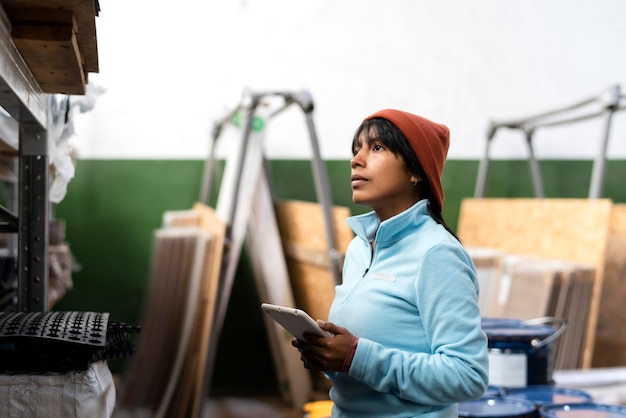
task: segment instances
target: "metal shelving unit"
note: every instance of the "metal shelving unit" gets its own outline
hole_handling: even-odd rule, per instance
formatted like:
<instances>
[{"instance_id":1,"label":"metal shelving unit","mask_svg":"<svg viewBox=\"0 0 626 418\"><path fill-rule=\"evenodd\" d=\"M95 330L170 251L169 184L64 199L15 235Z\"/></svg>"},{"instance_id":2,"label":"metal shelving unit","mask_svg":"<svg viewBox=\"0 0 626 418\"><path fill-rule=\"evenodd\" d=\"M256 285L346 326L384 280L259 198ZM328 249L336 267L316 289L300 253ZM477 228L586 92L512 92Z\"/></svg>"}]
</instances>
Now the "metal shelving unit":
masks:
<instances>
[{"instance_id":1,"label":"metal shelving unit","mask_svg":"<svg viewBox=\"0 0 626 418\"><path fill-rule=\"evenodd\" d=\"M46 312L47 308L48 270L48 189L47 120L46 97L11 39L11 25L3 9L0 7L0 104L19 124L18 144L6 144L16 150L18 162L18 175L17 210L0 206L0 228L2 232L17 234L16 254L18 262L18 311Z\"/></svg>"}]
</instances>

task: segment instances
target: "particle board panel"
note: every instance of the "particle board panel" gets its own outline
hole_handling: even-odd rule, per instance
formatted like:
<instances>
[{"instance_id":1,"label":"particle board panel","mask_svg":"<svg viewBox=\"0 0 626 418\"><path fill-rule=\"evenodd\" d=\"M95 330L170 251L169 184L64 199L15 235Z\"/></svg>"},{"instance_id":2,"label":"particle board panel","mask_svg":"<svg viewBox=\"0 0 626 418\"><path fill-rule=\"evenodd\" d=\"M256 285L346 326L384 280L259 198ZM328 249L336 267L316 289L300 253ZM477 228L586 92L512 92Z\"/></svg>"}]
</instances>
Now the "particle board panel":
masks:
<instances>
[{"instance_id":1,"label":"particle board panel","mask_svg":"<svg viewBox=\"0 0 626 418\"><path fill-rule=\"evenodd\" d=\"M316 319L327 319L330 305L334 296L334 283L325 226L326 222L321 205L313 202L293 201L282 201L276 203L276 209L281 237L287 258L288 265L295 298L298 305ZM350 214L350 208L336 206L331 209L336 250L340 253L342 259L353 236L352 231L346 221Z\"/></svg>"},{"instance_id":2,"label":"particle board panel","mask_svg":"<svg viewBox=\"0 0 626 418\"><path fill-rule=\"evenodd\" d=\"M596 339L593 362L593 367L607 367L626 366L626 316L626 309L624 309L624 301L626 301L626 204L613 205L611 215L609 235L606 253L603 287L600 302L601 307L599 313Z\"/></svg>"},{"instance_id":3,"label":"particle board panel","mask_svg":"<svg viewBox=\"0 0 626 418\"><path fill-rule=\"evenodd\" d=\"M521 255L534 255L549 258L588 263L595 267L595 274L583 360L583 367L590 367L592 362L600 296L603 285L604 263L609 231L612 202L607 199L464 199L461 204L457 234L466 246L490 247Z\"/></svg>"}]
</instances>

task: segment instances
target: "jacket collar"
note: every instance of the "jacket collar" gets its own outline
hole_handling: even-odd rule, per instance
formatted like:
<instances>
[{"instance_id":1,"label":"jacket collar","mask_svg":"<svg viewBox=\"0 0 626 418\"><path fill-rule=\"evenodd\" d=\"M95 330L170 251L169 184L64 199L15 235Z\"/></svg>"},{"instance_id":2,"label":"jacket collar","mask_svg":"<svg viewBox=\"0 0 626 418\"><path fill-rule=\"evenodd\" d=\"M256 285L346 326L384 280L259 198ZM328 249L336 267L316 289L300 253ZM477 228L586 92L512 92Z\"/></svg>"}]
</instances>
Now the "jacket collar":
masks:
<instances>
[{"instance_id":1,"label":"jacket collar","mask_svg":"<svg viewBox=\"0 0 626 418\"><path fill-rule=\"evenodd\" d=\"M363 214L350 217L347 220L348 224L356 235L368 242L376 239L377 243L382 244L386 242L393 241L401 236L407 231L412 231L414 227L424 223L429 215L427 209L428 203L428 199L422 199L406 210L382 222L379 219L374 211Z\"/></svg>"}]
</instances>

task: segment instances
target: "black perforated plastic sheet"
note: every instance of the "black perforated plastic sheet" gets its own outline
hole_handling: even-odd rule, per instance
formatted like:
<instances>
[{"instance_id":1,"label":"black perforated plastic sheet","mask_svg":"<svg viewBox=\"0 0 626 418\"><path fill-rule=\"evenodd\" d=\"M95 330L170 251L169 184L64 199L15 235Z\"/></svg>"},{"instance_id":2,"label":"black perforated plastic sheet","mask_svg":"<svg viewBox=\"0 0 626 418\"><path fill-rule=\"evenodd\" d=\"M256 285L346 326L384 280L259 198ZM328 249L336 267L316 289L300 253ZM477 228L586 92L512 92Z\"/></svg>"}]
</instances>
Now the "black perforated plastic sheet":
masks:
<instances>
[{"instance_id":1,"label":"black perforated plastic sheet","mask_svg":"<svg viewBox=\"0 0 626 418\"><path fill-rule=\"evenodd\" d=\"M13 313L0 315L0 338L28 337L37 338L43 338L99 346L104 346L106 342L107 327L109 314L92 312L51 312L44 314L31 312L29 313Z\"/></svg>"},{"instance_id":2,"label":"black perforated plastic sheet","mask_svg":"<svg viewBox=\"0 0 626 418\"><path fill-rule=\"evenodd\" d=\"M128 356L134 354L133 334L139 333L140 327L116 321L109 321L109 313L85 312L59 312L0 313L0 372L63 372L75 370L85 370L94 362Z\"/></svg>"}]
</instances>

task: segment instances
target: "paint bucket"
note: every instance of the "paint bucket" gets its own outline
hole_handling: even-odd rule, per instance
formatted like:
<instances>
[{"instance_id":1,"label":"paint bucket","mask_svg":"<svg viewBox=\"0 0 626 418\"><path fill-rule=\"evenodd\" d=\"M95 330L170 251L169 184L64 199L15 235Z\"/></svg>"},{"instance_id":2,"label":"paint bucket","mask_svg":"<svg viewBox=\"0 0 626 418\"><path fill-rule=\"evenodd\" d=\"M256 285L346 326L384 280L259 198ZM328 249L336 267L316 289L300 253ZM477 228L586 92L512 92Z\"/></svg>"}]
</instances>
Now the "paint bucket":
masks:
<instances>
[{"instance_id":1,"label":"paint bucket","mask_svg":"<svg viewBox=\"0 0 626 418\"><path fill-rule=\"evenodd\" d=\"M535 418L535 407L533 403L529 401L498 398L482 398L472 401L462 402L458 404L458 416L466 418Z\"/></svg>"},{"instance_id":2,"label":"paint bucket","mask_svg":"<svg viewBox=\"0 0 626 418\"><path fill-rule=\"evenodd\" d=\"M575 403L571 404L553 405L549 404L542 406L539 411L539 416L542 418L622 418L626 417L626 406L611 405L607 404L587 403Z\"/></svg>"},{"instance_id":3,"label":"paint bucket","mask_svg":"<svg viewBox=\"0 0 626 418\"><path fill-rule=\"evenodd\" d=\"M330 400L321 400L319 401L314 401L306 403L303 407L304 418L330 418L332 412L333 402Z\"/></svg>"},{"instance_id":4,"label":"paint bucket","mask_svg":"<svg viewBox=\"0 0 626 418\"><path fill-rule=\"evenodd\" d=\"M489 372L489 385L507 388L515 388L533 385L552 385L552 376L554 368L554 357L553 342L562 334L566 326L566 320L550 317L545 317L526 321L521 321L504 318L499 321L493 318L483 322L482 327L488 338ZM558 324L556 327L549 324Z\"/></svg>"},{"instance_id":5,"label":"paint bucket","mask_svg":"<svg viewBox=\"0 0 626 418\"><path fill-rule=\"evenodd\" d=\"M537 385L524 388L507 389L504 396L507 399L527 400L534 403L537 409L546 404L564 404L585 403L592 402L593 398L589 393L577 389L560 387L545 385Z\"/></svg>"}]
</instances>

